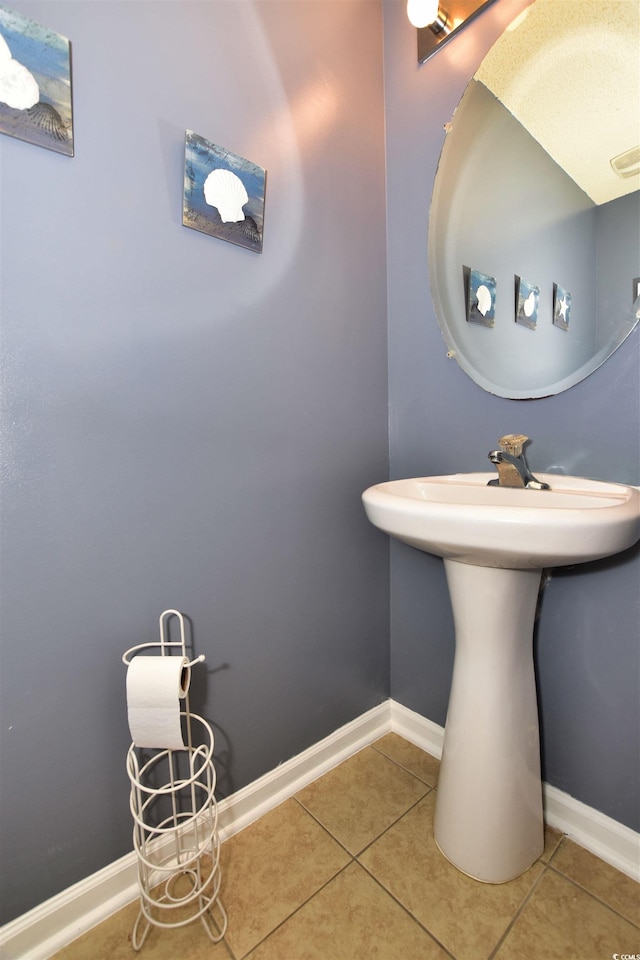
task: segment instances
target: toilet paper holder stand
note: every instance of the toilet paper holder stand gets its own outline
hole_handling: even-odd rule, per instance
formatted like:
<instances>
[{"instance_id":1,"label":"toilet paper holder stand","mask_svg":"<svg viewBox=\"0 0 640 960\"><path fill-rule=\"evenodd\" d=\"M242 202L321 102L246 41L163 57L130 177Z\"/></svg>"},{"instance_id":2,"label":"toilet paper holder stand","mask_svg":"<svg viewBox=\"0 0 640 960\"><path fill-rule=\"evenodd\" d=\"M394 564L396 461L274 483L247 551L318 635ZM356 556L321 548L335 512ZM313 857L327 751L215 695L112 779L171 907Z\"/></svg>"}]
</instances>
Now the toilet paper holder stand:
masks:
<instances>
[{"instance_id":1,"label":"toilet paper holder stand","mask_svg":"<svg viewBox=\"0 0 640 960\"><path fill-rule=\"evenodd\" d=\"M210 940L220 942L226 932L227 916L219 897L221 879L217 804L215 798L216 774L213 762L214 735L210 725L200 716L190 711L188 688L181 704L180 716L185 736L185 749L141 749L132 743L127 754L126 766L131 785L130 808L134 823L133 834L134 848L137 855L140 907L132 932L132 946L137 952L141 949L152 926L167 928L181 927L200 919ZM136 645L123 653L122 660L127 667L138 651L159 648L161 656L171 656L174 650L188 660L184 614L169 608L159 618L160 640ZM172 617L179 618L180 640L170 640L169 623ZM184 665L190 667L205 661L205 655L201 655ZM195 747L192 727L197 731Z\"/></svg>"}]
</instances>

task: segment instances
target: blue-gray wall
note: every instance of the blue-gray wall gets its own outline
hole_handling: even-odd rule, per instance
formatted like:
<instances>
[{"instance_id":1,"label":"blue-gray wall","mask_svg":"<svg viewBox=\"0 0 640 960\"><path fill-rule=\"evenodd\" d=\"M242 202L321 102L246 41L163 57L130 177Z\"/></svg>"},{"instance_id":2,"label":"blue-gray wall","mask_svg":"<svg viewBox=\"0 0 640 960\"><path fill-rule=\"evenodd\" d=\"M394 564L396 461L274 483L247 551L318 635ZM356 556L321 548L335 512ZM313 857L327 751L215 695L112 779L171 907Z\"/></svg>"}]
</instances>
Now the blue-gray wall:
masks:
<instances>
[{"instance_id":1,"label":"blue-gray wall","mask_svg":"<svg viewBox=\"0 0 640 960\"><path fill-rule=\"evenodd\" d=\"M157 617L168 606L185 611L193 624L196 652L207 655L206 668L194 670L192 707L214 721L221 795L236 790L389 696L388 545L365 519L359 494L388 471L382 18L380 4L308 2L71 2L14 0L11 8L72 39L76 158L0 136L3 383L2 649L1 804L2 921L8 920L128 852L132 848L125 756L128 745L122 653L132 644L157 639ZM187 127L268 170L264 247L262 256L185 228L181 224L185 133Z\"/></svg>"},{"instance_id":2,"label":"blue-gray wall","mask_svg":"<svg viewBox=\"0 0 640 960\"><path fill-rule=\"evenodd\" d=\"M533 438L528 459L533 470L560 469L569 474L640 484L640 428L638 332L591 377L559 396L531 401L502 400L482 391L449 358L432 309L427 262L427 221L432 188L447 123L478 63L513 13L527 5L527 0L500 0L422 68L416 65L415 33L407 23L401 3L385 0L385 93L387 136L389 363L391 476L400 477L488 469L487 454L501 434L520 431ZM640 751L638 610L639 602L639 547L610 560L555 572L544 596L536 643L545 780L636 830L640 825ZM399 543L391 544L391 696L442 725L445 719L453 656L453 627L442 562Z\"/></svg>"}]
</instances>

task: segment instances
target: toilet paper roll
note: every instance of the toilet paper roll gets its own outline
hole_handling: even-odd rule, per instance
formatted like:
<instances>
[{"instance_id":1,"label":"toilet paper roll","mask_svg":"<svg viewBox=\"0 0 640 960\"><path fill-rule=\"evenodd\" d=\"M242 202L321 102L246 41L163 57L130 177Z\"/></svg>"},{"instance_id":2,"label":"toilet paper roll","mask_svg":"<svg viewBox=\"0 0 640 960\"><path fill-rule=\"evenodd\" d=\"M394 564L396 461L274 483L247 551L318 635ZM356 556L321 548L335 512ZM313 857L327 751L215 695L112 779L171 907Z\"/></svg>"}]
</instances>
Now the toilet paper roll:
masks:
<instances>
[{"instance_id":1,"label":"toilet paper roll","mask_svg":"<svg viewBox=\"0 0 640 960\"><path fill-rule=\"evenodd\" d=\"M180 720L180 700L186 696L190 681L190 667L187 658L172 656L138 656L133 657L128 668L126 681L128 720L133 743L138 747L165 749L185 749Z\"/></svg>"}]
</instances>

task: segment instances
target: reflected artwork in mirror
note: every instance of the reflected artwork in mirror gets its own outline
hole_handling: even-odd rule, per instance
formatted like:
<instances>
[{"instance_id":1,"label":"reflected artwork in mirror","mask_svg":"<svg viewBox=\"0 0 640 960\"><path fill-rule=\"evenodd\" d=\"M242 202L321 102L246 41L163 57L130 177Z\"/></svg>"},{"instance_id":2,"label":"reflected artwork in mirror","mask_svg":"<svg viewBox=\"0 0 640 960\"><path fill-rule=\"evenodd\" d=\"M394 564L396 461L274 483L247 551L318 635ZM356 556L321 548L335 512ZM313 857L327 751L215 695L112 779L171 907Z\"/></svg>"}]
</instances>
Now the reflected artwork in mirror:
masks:
<instances>
[{"instance_id":1,"label":"reflected artwork in mirror","mask_svg":"<svg viewBox=\"0 0 640 960\"><path fill-rule=\"evenodd\" d=\"M495 319L496 283L495 278L464 266L463 271L466 299L466 313L468 321L490 327L494 327Z\"/></svg>"},{"instance_id":2,"label":"reflected artwork in mirror","mask_svg":"<svg viewBox=\"0 0 640 960\"><path fill-rule=\"evenodd\" d=\"M536 285L531 283L520 277L516 277L516 293L515 298L516 322L534 331L537 327L540 291Z\"/></svg>"},{"instance_id":3,"label":"reflected artwork in mirror","mask_svg":"<svg viewBox=\"0 0 640 960\"><path fill-rule=\"evenodd\" d=\"M545 397L566 390L596 370L638 326L640 301L631 294L640 261L640 167L611 162L620 157L633 157L640 140L640 4L623 0L586 0L568 4L560 0L533 0L494 44L467 87L447 131L435 181L429 222L429 266L434 307L450 354L480 387L498 396L515 399ZM505 295L495 298L491 332L481 322L470 323L469 266L479 263Z\"/></svg>"},{"instance_id":4,"label":"reflected artwork in mirror","mask_svg":"<svg viewBox=\"0 0 640 960\"><path fill-rule=\"evenodd\" d=\"M554 292L554 304L553 323L563 330L567 331L569 327L571 304L571 294L554 282L553 288Z\"/></svg>"}]
</instances>

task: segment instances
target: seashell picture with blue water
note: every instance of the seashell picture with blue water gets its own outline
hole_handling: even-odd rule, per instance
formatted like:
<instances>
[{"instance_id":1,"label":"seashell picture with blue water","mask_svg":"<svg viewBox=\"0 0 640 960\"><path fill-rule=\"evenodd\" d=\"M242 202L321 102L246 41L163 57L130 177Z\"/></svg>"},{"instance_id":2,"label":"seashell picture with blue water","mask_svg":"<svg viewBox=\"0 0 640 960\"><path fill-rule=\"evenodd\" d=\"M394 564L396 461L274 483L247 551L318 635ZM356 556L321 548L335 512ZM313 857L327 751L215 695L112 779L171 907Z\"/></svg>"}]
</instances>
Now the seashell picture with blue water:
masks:
<instances>
[{"instance_id":1,"label":"seashell picture with blue water","mask_svg":"<svg viewBox=\"0 0 640 960\"><path fill-rule=\"evenodd\" d=\"M262 253L266 173L264 169L187 129L185 141L185 156L183 225L220 239L245 247L258 253Z\"/></svg>"},{"instance_id":2,"label":"seashell picture with blue water","mask_svg":"<svg viewBox=\"0 0 640 960\"><path fill-rule=\"evenodd\" d=\"M515 276L515 301L516 323L533 330L537 327L540 291L538 286L527 281L521 277Z\"/></svg>"},{"instance_id":3,"label":"seashell picture with blue water","mask_svg":"<svg viewBox=\"0 0 640 960\"><path fill-rule=\"evenodd\" d=\"M74 154L71 70L71 46L68 39L4 7L0 7L0 132L27 142L70 156Z\"/></svg>"},{"instance_id":4,"label":"seashell picture with blue water","mask_svg":"<svg viewBox=\"0 0 640 960\"><path fill-rule=\"evenodd\" d=\"M463 266L463 274L465 287L466 315L469 322L491 328L495 327L496 282L495 278L476 270Z\"/></svg>"}]
</instances>

